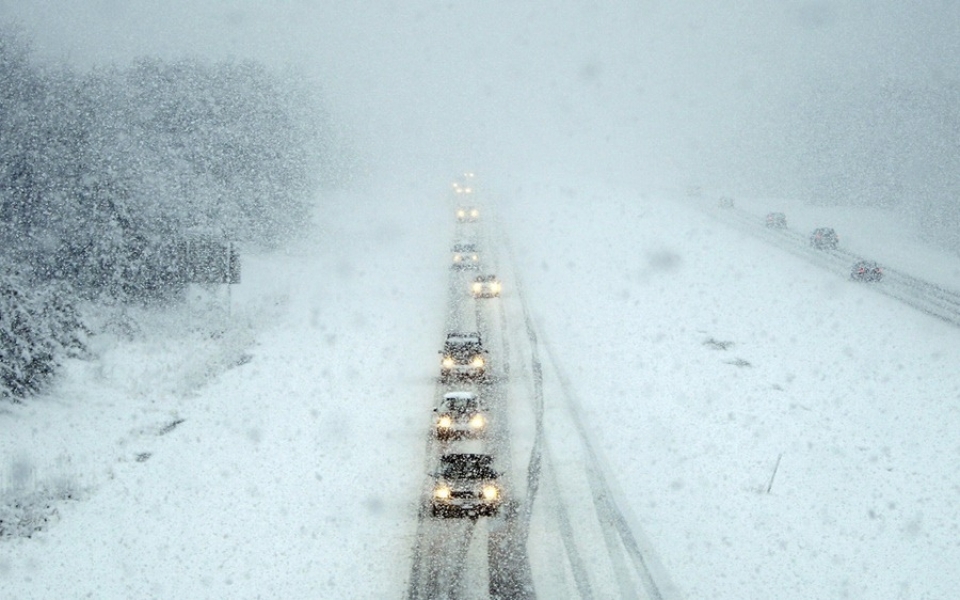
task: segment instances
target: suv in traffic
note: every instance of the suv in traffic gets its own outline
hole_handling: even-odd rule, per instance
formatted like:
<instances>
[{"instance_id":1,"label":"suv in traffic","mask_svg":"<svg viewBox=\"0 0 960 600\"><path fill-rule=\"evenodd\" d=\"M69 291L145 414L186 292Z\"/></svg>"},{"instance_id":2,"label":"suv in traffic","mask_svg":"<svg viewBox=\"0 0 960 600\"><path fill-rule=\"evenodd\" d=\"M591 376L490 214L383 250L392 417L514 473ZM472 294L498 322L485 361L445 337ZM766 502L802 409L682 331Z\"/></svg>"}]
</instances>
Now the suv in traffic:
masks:
<instances>
[{"instance_id":1,"label":"suv in traffic","mask_svg":"<svg viewBox=\"0 0 960 600\"><path fill-rule=\"evenodd\" d=\"M766 215L765 223L767 228L782 229L787 228L786 215L782 212L771 212Z\"/></svg>"},{"instance_id":2,"label":"suv in traffic","mask_svg":"<svg viewBox=\"0 0 960 600\"><path fill-rule=\"evenodd\" d=\"M492 298L499 297L501 292L502 287L501 282L497 279L496 275L490 274L488 275L481 275L477 276L471 286L471 290L474 298Z\"/></svg>"},{"instance_id":3,"label":"suv in traffic","mask_svg":"<svg viewBox=\"0 0 960 600\"><path fill-rule=\"evenodd\" d=\"M852 266L851 273L851 279L858 281L873 282L880 281L883 277L883 270L875 261L861 260Z\"/></svg>"},{"instance_id":4,"label":"suv in traffic","mask_svg":"<svg viewBox=\"0 0 960 600\"><path fill-rule=\"evenodd\" d=\"M498 479L500 474L493 469L493 455L466 453L464 454L448 454L440 456L440 468L435 474L430 503L432 517L463 517L496 516L502 501L502 492Z\"/></svg>"},{"instance_id":5,"label":"suv in traffic","mask_svg":"<svg viewBox=\"0 0 960 600\"><path fill-rule=\"evenodd\" d=\"M475 270L480 268L479 253L476 244L463 242L454 244L452 248L452 261L451 268L458 270L467 270L465 269Z\"/></svg>"},{"instance_id":6,"label":"suv in traffic","mask_svg":"<svg viewBox=\"0 0 960 600\"><path fill-rule=\"evenodd\" d=\"M486 374L486 349L483 348L479 332L448 332L443 348L440 352L442 356L441 363L441 380L462 379L480 379Z\"/></svg>"},{"instance_id":7,"label":"suv in traffic","mask_svg":"<svg viewBox=\"0 0 960 600\"><path fill-rule=\"evenodd\" d=\"M810 238L810 245L817 249L836 249L839 242L839 238L834 229L827 227L820 227L813 231Z\"/></svg>"}]
</instances>

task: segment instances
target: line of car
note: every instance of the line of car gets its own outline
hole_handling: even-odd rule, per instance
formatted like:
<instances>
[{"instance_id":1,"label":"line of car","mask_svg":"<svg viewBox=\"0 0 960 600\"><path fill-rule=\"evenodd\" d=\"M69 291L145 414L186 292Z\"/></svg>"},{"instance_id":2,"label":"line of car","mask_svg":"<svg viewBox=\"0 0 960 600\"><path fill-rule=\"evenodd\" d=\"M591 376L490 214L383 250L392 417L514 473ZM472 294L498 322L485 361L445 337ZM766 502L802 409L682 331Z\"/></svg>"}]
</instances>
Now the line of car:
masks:
<instances>
[{"instance_id":1,"label":"line of car","mask_svg":"<svg viewBox=\"0 0 960 600\"><path fill-rule=\"evenodd\" d=\"M882 280L884 274L883 268L874 261L866 260L859 260L851 266L850 278L855 281L868 282L877 282ZM810 246L818 250L836 250L839 246L840 237L832 227L816 227L809 237ZM782 212L769 212L765 217L764 222L766 227L772 229L787 229L786 215ZM720 206L726 208L732 208L732 203L728 202L721 202Z\"/></svg>"},{"instance_id":2,"label":"line of car","mask_svg":"<svg viewBox=\"0 0 960 600\"><path fill-rule=\"evenodd\" d=\"M433 409L431 435L437 442L437 469L430 475L433 479L428 498L429 514L435 518L447 518L496 516L505 501L501 475L495 468L496 459L485 442L489 436L493 418L486 398L491 382L487 351L480 331L466 331L447 331L442 349L438 382L443 388L439 405ZM450 267L454 278L468 272L481 271L483 265L478 241L480 230L480 208L470 205L461 205L456 210L458 239L451 248L452 259ZM502 284L494 274L480 274L464 289L458 289L458 297L452 299L458 310L473 308L465 299L482 300L500 297ZM454 192L459 195L473 194L472 183L462 181L454 184Z\"/></svg>"}]
</instances>

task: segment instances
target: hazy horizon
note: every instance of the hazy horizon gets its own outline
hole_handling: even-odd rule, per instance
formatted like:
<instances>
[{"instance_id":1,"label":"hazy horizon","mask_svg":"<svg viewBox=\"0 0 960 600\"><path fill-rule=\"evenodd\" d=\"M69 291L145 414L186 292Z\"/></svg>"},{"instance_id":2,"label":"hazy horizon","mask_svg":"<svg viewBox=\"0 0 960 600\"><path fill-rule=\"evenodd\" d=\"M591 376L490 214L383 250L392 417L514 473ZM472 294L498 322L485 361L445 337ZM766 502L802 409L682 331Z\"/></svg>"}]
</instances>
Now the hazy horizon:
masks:
<instances>
[{"instance_id":1,"label":"hazy horizon","mask_svg":"<svg viewBox=\"0 0 960 600\"><path fill-rule=\"evenodd\" d=\"M559 173L649 188L681 189L696 184L710 191L789 197L809 196L817 191L824 157L839 154L860 132L840 131L886 87L927 90L953 86L960 61L960 6L945 0L926 0L912 4L859 0L768 3L754 0L727 9L714 2L618 2L602 4L578 1L457 5L444 2L263 3L226 1L127 3L110 0L45 0L26 3L0 0L0 20L18 22L33 42L36 57L86 67L114 62L124 64L140 56L224 58L253 58L276 67L292 67L315 80L334 119L344 127L370 166L453 174L464 168L519 180ZM860 172L868 180L882 179L870 148L859 143L833 167ZM931 182L932 194L952 195L953 177ZM891 125L892 135L872 135L869 144L886 144L904 132ZM948 144L944 164L953 164L960 153ZM959 121L956 111L946 125L948 142ZM918 162L931 162L928 152L911 148ZM887 123L868 123L871 128L885 128ZM838 189L834 202L850 190Z\"/></svg>"}]
</instances>

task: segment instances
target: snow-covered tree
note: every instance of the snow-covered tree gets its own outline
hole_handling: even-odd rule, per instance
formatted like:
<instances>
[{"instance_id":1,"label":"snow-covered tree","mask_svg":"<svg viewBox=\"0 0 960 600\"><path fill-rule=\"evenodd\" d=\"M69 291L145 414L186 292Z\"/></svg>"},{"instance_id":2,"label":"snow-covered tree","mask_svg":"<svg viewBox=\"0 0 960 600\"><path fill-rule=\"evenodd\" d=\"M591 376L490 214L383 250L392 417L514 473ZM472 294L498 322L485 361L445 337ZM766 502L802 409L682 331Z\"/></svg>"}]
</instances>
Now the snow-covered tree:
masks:
<instances>
[{"instance_id":1,"label":"snow-covered tree","mask_svg":"<svg viewBox=\"0 0 960 600\"><path fill-rule=\"evenodd\" d=\"M257 63L230 61L210 64L195 60L167 61L146 58L127 68L110 67L79 73L66 68L42 67L31 62L29 44L17 33L0 25L0 263L3 335L0 339L4 394L13 398L35 390L52 371L60 355L77 342L66 330L79 324L71 299L113 303L177 299L191 274L188 249L234 242L276 247L302 229L319 182L317 174L333 172L324 162L335 163L324 114L307 108L319 104L305 94L302 82L273 73Z\"/></svg>"}]
</instances>

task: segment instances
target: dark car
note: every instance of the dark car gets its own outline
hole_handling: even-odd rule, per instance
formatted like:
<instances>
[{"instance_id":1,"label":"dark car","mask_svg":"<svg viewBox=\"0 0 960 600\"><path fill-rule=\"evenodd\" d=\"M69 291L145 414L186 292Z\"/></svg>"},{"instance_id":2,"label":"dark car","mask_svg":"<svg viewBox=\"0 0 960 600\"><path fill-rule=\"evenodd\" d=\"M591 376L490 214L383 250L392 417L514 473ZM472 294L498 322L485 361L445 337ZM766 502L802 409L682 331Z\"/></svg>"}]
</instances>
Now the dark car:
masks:
<instances>
[{"instance_id":1,"label":"dark car","mask_svg":"<svg viewBox=\"0 0 960 600\"><path fill-rule=\"evenodd\" d=\"M440 406L435 409L434 429L436 437L442 440L457 438L477 438L483 435L487 427L488 419L484 404L476 394L468 391L456 391L445 393Z\"/></svg>"},{"instance_id":2,"label":"dark car","mask_svg":"<svg viewBox=\"0 0 960 600\"><path fill-rule=\"evenodd\" d=\"M485 357L486 351L483 347L479 332L449 332L447 336L443 348L440 352L442 356L441 363L441 376L442 380L459 379L480 379L485 375L486 363Z\"/></svg>"},{"instance_id":3,"label":"dark car","mask_svg":"<svg viewBox=\"0 0 960 600\"><path fill-rule=\"evenodd\" d=\"M486 454L447 454L440 457L440 468L434 475L434 484L431 494L431 514L435 517L463 517L496 516L502 501L502 491L498 481L499 473L493 469L493 456Z\"/></svg>"},{"instance_id":4,"label":"dark car","mask_svg":"<svg viewBox=\"0 0 960 600\"><path fill-rule=\"evenodd\" d=\"M879 281L883 278L883 270L876 262L872 261L861 260L853 265L851 271L851 279L858 281L872 282Z\"/></svg>"},{"instance_id":5,"label":"dark car","mask_svg":"<svg viewBox=\"0 0 960 600\"><path fill-rule=\"evenodd\" d=\"M839 242L839 238L834 229L827 227L821 227L814 230L810 237L810 245L817 249L836 249Z\"/></svg>"},{"instance_id":6,"label":"dark car","mask_svg":"<svg viewBox=\"0 0 960 600\"><path fill-rule=\"evenodd\" d=\"M787 227L786 217L784 213L780 212L771 212L766 215L765 222L767 228L783 229Z\"/></svg>"}]
</instances>

